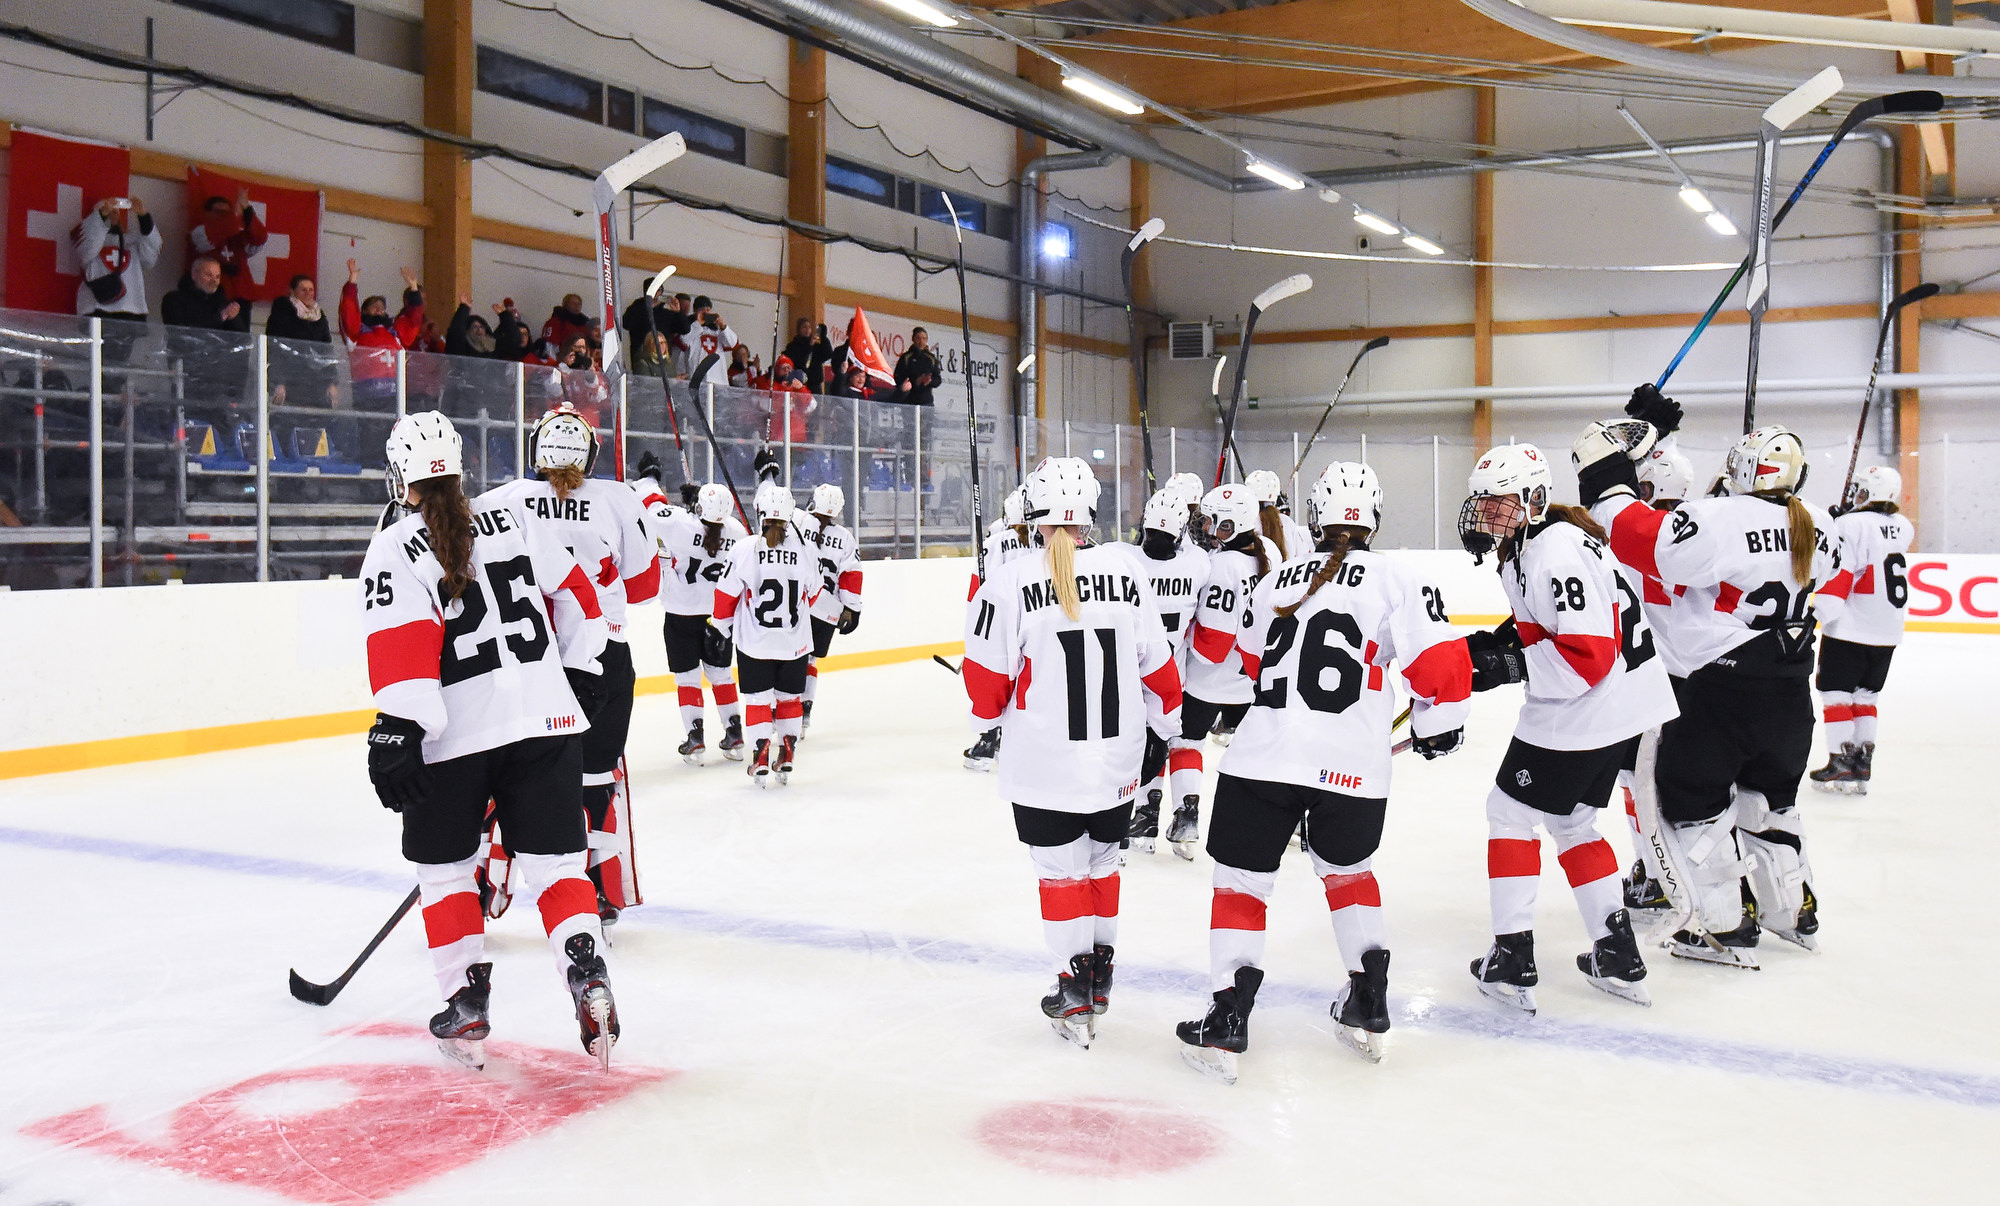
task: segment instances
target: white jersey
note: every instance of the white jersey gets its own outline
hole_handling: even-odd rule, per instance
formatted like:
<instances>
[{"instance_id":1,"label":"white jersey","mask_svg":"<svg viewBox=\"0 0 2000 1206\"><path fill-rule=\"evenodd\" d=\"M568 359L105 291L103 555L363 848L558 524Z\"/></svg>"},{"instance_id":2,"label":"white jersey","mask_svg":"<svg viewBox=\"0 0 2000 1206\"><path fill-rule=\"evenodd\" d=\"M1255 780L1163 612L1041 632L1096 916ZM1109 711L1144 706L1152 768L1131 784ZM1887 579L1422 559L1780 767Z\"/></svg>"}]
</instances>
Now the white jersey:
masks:
<instances>
[{"instance_id":1,"label":"white jersey","mask_svg":"<svg viewBox=\"0 0 2000 1206\"><path fill-rule=\"evenodd\" d=\"M1698 590L1690 600L1690 588L1680 584L1669 584L1620 561L1620 570L1627 581L1636 579L1641 593L1641 609L1652 632L1655 648L1671 678L1684 678L1700 667L1700 663L1689 664L1682 654L1683 648L1699 636L1683 630L1700 625L1695 610L1713 603L1713 591L1704 596ZM1609 533L1619 512L1628 506L1648 506L1629 495L1619 495L1602 500L1590 509L1591 514Z\"/></svg>"},{"instance_id":2,"label":"white jersey","mask_svg":"<svg viewBox=\"0 0 2000 1206\"><path fill-rule=\"evenodd\" d=\"M718 355L726 363L730 354L740 341L733 329L726 326L715 329L697 323L685 338L687 342L690 367L697 367L708 355Z\"/></svg>"},{"instance_id":3,"label":"white jersey","mask_svg":"<svg viewBox=\"0 0 2000 1206\"><path fill-rule=\"evenodd\" d=\"M507 505L522 515L531 526L541 528L569 548L593 579L611 640L625 641L626 605L649 601L659 594L661 567L651 519L632 490L619 482L588 477L568 499L559 499L549 482L521 478L489 490L472 503L476 511L490 504Z\"/></svg>"},{"instance_id":4,"label":"white jersey","mask_svg":"<svg viewBox=\"0 0 2000 1206\"><path fill-rule=\"evenodd\" d=\"M1602 749L1653 728L1679 715L1671 687L1640 603L1643 581L1638 574L1627 575L1599 542L1571 523L1547 519L1530 525L1515 557L1499 569L1524 651L1528 681L1514 736L1529 744L1554 751Z\"/></svg>"},{"instance_id":5,"label":"white jersey","mask_svg":"<svg viewBox=\"0 0 2000 1206\"><path fill-rule=\"evenodd\" d=\"M760 536L740 541L732 551L725 570L714 589L713 623L734 640L738 654L765 660L786 661L805 656L813 648L809 617L819 594L821 581L816 549L802 538L796 527L788 524L781 544L773 548Z\"/></svg>"},{"instance_id":6,"label":"white jersey","mask_svg":"<svg viewBox=\"0 0 2000 1206\"><path fill-rule=\"evenodd\" d=\"M1471 664L1465 644L1451 628L1440 589L1425 574L1371 551L1349 551L1335 575L1290 616L1278 616L1274 608L1297 603L1326 560L1322 554L1295 558L1263 579L1252 593L1251 623L1237 639L1242 656L1255 666L1255 699L1224 755L1220 770L1235 776L1311 787L1374 800L1388 797L1396 691L1386 672L1395 663L1413 700L1412 732L1427 737L1462 727L1470 710Z\"/></svg>"},{"instance_id":7,"label":"white jersey","mask_svg":"<svg viewBox=\"0 0 2000 1206\"><path fill-rule=\"evenodd\" d=\"M662 602L667 613L688 616L711 616L716 585L721 581L734 546L748 534L736 517L724 517L715 553L705 550L706 525L688 511L676 507L668 517L653 524L662 560Z\"/></svg>"},{"instance_id":8,"label":"white jersey","mask_svg":"<svg viewBox=\"0 0 2000 1206\"><path fill-rule=\"evenodd\" d=\"M1209 581L1211 562L1209 554L1189 543L1182 542L1172 558L1154 559L1138 545L1123 544L1115 546L1126 549L1140 572L1146 576L1153 591L1162 622L1184 676L1187 668L1187 637Z\"/></svg>"},{"instance_id":9,"label":"white jersey","mask_svg":"<svg viewBox=\"0 0 2000 1206\"><path fill-rule=\"evenodd\" d=\"M1248 600L1258 580L1257 559L1251 553L1235 549L1218 549L1210 553L1210 576L1186 637L1192 653L1188 660L1187 693L1211 704L1248 703L1254 695L1250 675L1236 652L1236 640L1243 627ZM1269 540L1259 536L1272 569L1282 560Z\"/></svg>"},{"instance_id":10,"label":"white jersey","mask_svg":"<svg viewBox=\"0 0 2000 1206\"><path fill-rule=\"evenodd\" d=\"M1069 620L1057 599L1044 557L1018 559L990 574L975 598L962 675L977 729L1004 726L998 768L1000 795L1011 803L1062 812L1090 814L1118 807L1136 794L1148 727L1163 740L1179 734L1180 678L1149 586L1123 550L1089 545L1076 551L1075 574L1081 597L1080 619Z\"/></svg>"},{"instance_id":11,"label":"white jersey","mask_svg":"<svg viewBox=\"0 0 2000 1206\"><path fill-rule=\"evenodd\" d=\"M840 524L828 523L817 527L807 525L802 534L816 546L821 589L812 614L824 622L837 624L844 610L861 611L863 573L856 554L857 541L853 532Z\"/></svg>"},{"instance_id":12,"label":"white jersey","mask_svg":"<svg viewBox=\"0 0 2000 1206\"><path fill-rule=\"evenodd\" d=\"M1285 539L1283 555L1287 560L1308 556L1314 552L1314 544L1307 528L1289 514L1280 510L1281 524Z\"/></svg>"},{"instance_id":13,"label":"white jersey","mask_svg":"<svg viewBox=\"0 0 2000 1206\"><path fill-rule=\"evenodd\" d=\"M1676 512L1659 512L1635 503L1617 511L1610 529L1612 550L1621 562L1664 583L1688 588L1674 604L1687 610L1676 618L1676 656L1692 671L1714 664L1761 677L1794 677L1811 673L1813 623L1810 597L1817 582L1840 591L1833 581L1840 567L1825 511L1808 504L1816 529L1812 579L1801 584L1792 577L1787 505L1751 495L1686 500Z\"/></svg>"},{"instance_id":14,"label":"white jersey","mask_svg":"<svg viewBox=\"0 0 2000 1206\"><path fill-rule=\"evenodd\" d=\"M983 543L985 566L989 576L998 568L1022 556L1037 551L1022 542L1014 529L1003 524L997 524L989 532Z\"/></svg>"},{"instance_id":15,"label":"white jersey","mask_svg":"<svg viewBox=\"0 0 2000 1206\"><path fill-rule=\"evenodd\" d=\"M1907 555L1914 537L1914 525L1902 514L1859 509L1833 520L1833 537L1841 569L1818 592L1818 608L1826 637L1854 643L1879 646L1899 646L1904 636L1909 590L1906 573ZM1847 585L1844 604L1838 601L1840 586Z\"/></svg>"},{"instance_id":16,"label":"white jersey","mask_svg":"<svg viewBox=\"0 0 2000 1206\"><path fill-rule=\"evenodd\" d=\"M425 762L441 762L531 738L583 731L589 727L563 673L565 666L596 673L608 634L590 577L574 556L540 528L527 526L517 509L489 503L474 503L473 582L447 604L440 593L444 571L433 553L421 514L413 512L372 537L362 566L364 620L371 687L377 710L422 724Z\"/></svg>"}]
</instances>

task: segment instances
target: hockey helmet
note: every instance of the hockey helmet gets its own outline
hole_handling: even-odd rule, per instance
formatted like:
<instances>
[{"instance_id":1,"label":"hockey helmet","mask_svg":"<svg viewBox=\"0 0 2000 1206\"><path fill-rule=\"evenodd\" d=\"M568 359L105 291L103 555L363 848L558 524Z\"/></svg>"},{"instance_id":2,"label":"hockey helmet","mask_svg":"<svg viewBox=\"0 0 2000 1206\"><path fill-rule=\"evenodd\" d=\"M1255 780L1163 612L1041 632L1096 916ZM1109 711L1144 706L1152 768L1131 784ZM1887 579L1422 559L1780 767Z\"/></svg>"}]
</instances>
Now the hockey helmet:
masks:
<instances>
[{"instance_id":1,"label":"hockey helmet","mask_svg":"<svg viewBox=\"0 0 2000 1206\"><path fill-rule=\"evenodd\" d=\"M1548 461L1540 449L1530 443L1497 446L1481 456L1468 479L1468 496L1461 508L1458 525L1462 546L1474 555L1477 563L1498 544L1511 538L1546 508L1553 481Z\"/></svg>"},{"instance_id":2,"label":"hockey helmet","mask_svg":"<svg viewBox=\"0 0 2000 1206\"><path fill-rule=\"evenodd\" d=\"M1384 495L1378 476L1367 464L1337 461L1330 464L1312 486L1309 502L1315 533L1330 526L1349 525L1367 528L1371 533L1379 528Z\"/></svg>"},{"instance_id":3,"label":"hockey helmet","mask_svg":"<svg viewBox=\"0 0 2000 1206\"><path fill-rule=\"evenodd\" d=\"M1797 435L1782 425L1775 424L1759 428L1743 436L1726 456L1724 477L1731 494L1750 494L1768 491L1795 493L1803 487L1808 469L1803 443Z\"/></svg>"},{"instance_id":4,"label":"hockey helmet","mask_svg":"<svg viewBox=\"0 0 2000 1206\"><path fill-rule=\"evenodd\" d=\"M1677 502L1688 497L1693 484L1694 472L1691 461L1676 449L1656 446L1637 466L1641 500L1657 506L1668 501Z\"/></svg>"},{"instance_id":5,"label":"hockey helmet","mask_svg":"<svg viewBox=\"0 0 2000 1206\"><path fill-rule=\"evenodd\" d=\"M705 523L720 523L726 520L735 508L734 498L726 486L719 483L709 483L700 487L694 509L698 518Z\"/></svg>"},{"instance_id":6,"label":"hockey helmet","mask_svg":"<svg viewBox=\"0 0 2000 1206\"><path fill-rule=\"evenodd\" d=\"M1006 527L1016 527L1025 525L1026 503L1026 487L1024 483L1007 494L1002 501L999 523Z\"/></svg>"},{"instance_id":7,"label":"hockey helmet","mask_svg":"<svg viewBox=\"0 0 2000 1206\"><path fill-rule=\"evenodd\" d=\"M1204 527L1218 545L1227 543L1244 532L1260 532L1259 508L1254 496L1246 485L1232 484L1218 487L1208 492L1201 500L1200 509Z\"/></svg>"},{"instance_id":8,"label":"hockey helmet","mask_svg":"<svg viewBox=\"0 0 2000 1206\"><path fill-rule=\"evenodd\" d=\"M1275 505L1282 493L1282 486L1279 476L1273 471L1261 469L1249 474L1243 484L1248 488L1259 505Z\"/></svg>"},{"instance_id":9,"label":"hockey helmet","mask_svg":"<svg viewBox=\"0 0 2000 1206\"><path fill-rule=\"evenodd\" d=\"M1031 523L1055 526L1084 526L1093 523L1101 486L1087 464L1079 457L1051 457L1043 460L1027 480L1025 519Z\"/></svg>"},{"instance_id":10,"label":"hockey helmet","mask_svg":"<svg viewBox=\"0 0 2000 1206\"><path fill-rule=\"evenodd\" d=\"M1173 474L1168 481L1165 488L1176 493L1191 510L1198 506L1205 493L1201 480L1197 475L1187 472Z\"/></svg>"},{"instance_id":11,"label":"hockey helmet","mask_svg":"<svg viewBox=\"0 0 2000 1206\"><path fill-rule=\"evenodd\" d=\"M1162 488L1147 501L1143 515L1142 530L1167 532L1177 538L1181 536L1187 527L1189 516L1189 509L1176 492L1170 488Z\"/></svg>"},{"instance_id":12,"label":"hockey helmet","mask_svg":"<svg viewBox=\"0 0 2000 1206\"><path fill-rule=\"evenodd\" d=\"M1878 465L1862 469L1857 475L1853 489L1852 505L1858 507L1874 503L1899 503L1902 490L1902 480L1899 471L1890 467Z\"/></svg>"},{"instance_id":13,"label":"hockey helmet","mask_svg":"<svg viewBox=\"0 0 2000 1206\"><path fill-rule=\"evenodd\" d=\"M758 486L754 500L754 508L760 525L775 520L790 522L796 509L794 497L789 490L774 481L767 481Z\"/></svg>"},{"instance_id":14,"label":"hockey helmet","mask_svg":"<svg viewBox=\"0 0 2000 1206\"><path fill-rule=\"evenodd\" d=\"M813 514L831 519L840 518L845 512L844 492L838 485L823 483L813 489L810 501L810 510Z\"/></svg>"},{"instance_id":15,"label":"hockey helmet","mask_svg":"<svg viewBox=\"0 0 2000 1206\"><path fill-rule=\"evenodd\" d=\"M427 411L407 414L396 422L386 442L386 460L392 474L404 487L432 478L461 475L463 466L463 442L451 421L439 411ZM403 495L399 492L391 495L394 501L402 501Z\"/></svg>"},{"instance_id":16,"label":"hockey helmet","mask_svg":"<svg viewBox=\"0 0 2000 1206\"><path fill-rule=\"evenodd\" d=\"M598 441L594 428L567 401L549 411L537 423L530 439L530 462L537 472L559 468L580 467L587 476L592 469L598 454Z\"/></svg>"}]
</instances>

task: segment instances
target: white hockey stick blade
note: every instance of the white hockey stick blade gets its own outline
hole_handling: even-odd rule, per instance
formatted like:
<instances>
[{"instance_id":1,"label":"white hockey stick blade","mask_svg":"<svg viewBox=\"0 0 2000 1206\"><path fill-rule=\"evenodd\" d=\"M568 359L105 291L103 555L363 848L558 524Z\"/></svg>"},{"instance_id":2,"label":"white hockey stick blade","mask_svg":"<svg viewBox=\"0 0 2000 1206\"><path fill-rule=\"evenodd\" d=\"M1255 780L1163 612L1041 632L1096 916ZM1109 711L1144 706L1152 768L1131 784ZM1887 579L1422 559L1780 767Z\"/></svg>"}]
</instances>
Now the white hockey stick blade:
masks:
<instances>
[{"instance_id":1,"label":"white hockey stick blade","mask_svg":"<svg viewBox=\"0 0 2000 1206\"><path fill-rule=\"evenodd\" d=\"M1252 304L1253 309L1260 311L1265 310L1278 302L1307 291L1313 287L1313 281L1309 275L1301 273L1284 279L1272 285L1254 298Z\"/></svg>"},{"instance_id":2,"label":"white hockey stick blade","mask_svg":"<svg viewBox=\"0 0 2000 1206\"><path fill-rule=\"evenodd\" d=\"M1816 108L1825 103L1838 93L1844 85L1844 80L1837 67L1829 66L1768 107L1762 115L1762 120L1779 130L1785 130Z\"/></svg>"},{"instance_id":3,"label":"white hockey stick blade","mask_svg":"<svg viewBox=\"0 0 2000 1206\"><path fill-rule=\"evenodd\" d=\"M678 132L672 132L628 155L604 170L593 183L593 203L599 211L608 210L618 195L638 180L684 155L686 151L684 137Z\"/></svg>"},{"instance_id":4,"label":"white hockey stick blade","mask_svg":"<svg viewBox=\"0 0 2000 1206\"><path fill-rule=\"evenodd\" d=\"M1156 217L1148 220L1135 232L1127 247L1128 251L1137 251L1140 247L1158 237L1165 230L1165 222L1161 219Z\"/></svg>"},{"instance_id":5,"label":"white hockey stick blade","mask_svg":"<svg viewBox=\"0 0 2000 1206\"><path fill-rule=\"evenodd\" d=\"M1211 383L1211 397L1219 397L1220 381L1227 362L1226 354L1217 356Z\"/></svg>"},{"instance_id":6,"label":"white hockey stick blade","mask_svg":"<svg viewBox=\"0 0 2000 1206\"><path fill-rule=\"evenodd\" d=\"M668 264L646 285L646 292L649 297L657 300L669 279L674 276L677 270L676 265Z\"/></svg>"}]
</instances>

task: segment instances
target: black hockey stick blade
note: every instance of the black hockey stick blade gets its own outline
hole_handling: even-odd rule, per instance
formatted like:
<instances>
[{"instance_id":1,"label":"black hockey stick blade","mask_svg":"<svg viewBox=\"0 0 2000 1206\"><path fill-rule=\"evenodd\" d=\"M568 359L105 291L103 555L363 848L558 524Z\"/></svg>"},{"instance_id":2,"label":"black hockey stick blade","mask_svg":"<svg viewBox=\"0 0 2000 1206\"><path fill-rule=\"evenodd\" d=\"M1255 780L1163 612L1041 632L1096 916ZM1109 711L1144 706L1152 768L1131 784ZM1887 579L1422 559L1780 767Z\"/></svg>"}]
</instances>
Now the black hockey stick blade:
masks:
<instances>
[{"instance_id":1,"label":"black hockey stick blade","mask_svg":"<svg viewBox=\"0 0 2000 1206\"><path fill-rule=\"evenodd\" d=\"M1389 344L1392 340L1387 335L1381 335L1367 342L1357 353L1350 365L1349 374L1367 354Z\"/></svg>"},{"instance_id":2,"label":"black hockey stick blade","mask_svg":"<svg viewBox=\"0 0 2000 1206\"><path fill-rule=\"evenodd\" d=\"M707 377L721 357L716 353L710 353L697 366L689 379L689 387L691 394L699 390Z\"/></svg>"},{"instance_id":3,"label":"black hockey stick blade","mask_svg":"<svg viewBox=\"0 0 2000 1206\"><path fill-rule=\"evenodd\" d=\"M289 972L290 994L299 1001L325 1007L335 999L365 962L418 902L420 889L413 887L394 913L341 976L329 984L316 984L306 980L294 969Z\"/></svg>"},{"instance_id":4,"label":"black hockey stick blade","mask_svg":"<svg viewBox=\"0 0 2000 1206\"><path fill-rule=\"evenodd\" d=\"M1889 308L1892 315L1909 305L1922 301L1939 293L1941 285L1931 282L1925 282L1911 288L1895 298Z\"/></svg>"},{"instance_id":5,"label":"black hockey stick blade","mask_svg":"<svg viewBox=\"0 0 2000 1206\"><path fill-rule=\"evenodd\" d=\"M949 661L940 655L934 655L932 660L954 674L960 674L960 667L954 665Z\"/></svg>"}]
</instances>

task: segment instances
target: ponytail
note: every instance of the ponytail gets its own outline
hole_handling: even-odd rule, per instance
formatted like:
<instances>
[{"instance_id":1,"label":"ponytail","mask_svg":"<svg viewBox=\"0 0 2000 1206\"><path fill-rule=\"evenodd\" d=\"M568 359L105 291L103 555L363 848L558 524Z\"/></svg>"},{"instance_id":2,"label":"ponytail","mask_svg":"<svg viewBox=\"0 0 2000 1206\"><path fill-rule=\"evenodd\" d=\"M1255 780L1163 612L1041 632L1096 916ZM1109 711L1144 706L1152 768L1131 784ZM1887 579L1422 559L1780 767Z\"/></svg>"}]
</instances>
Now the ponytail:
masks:
<instances>
[{"instance_id":1,"label":"ponytail","mask_svg":"<svg viewBox=\"0 0 2000 1206\"><path fill-rule=\"evenodd\" d=\"M719 521L703 521L705 531L702 542L702 548L709 557L714 557L718 555L722 525Z\"/></svg>"},{"instance_id":2,"label":"ponytail","mask_svg":"<svg viewBox=\"0 0 2000 1206\"><path fill-rule=\"evenodd\" d=\"M1257 576L1261 578L1270 572L1271 566L1266 546L1255 531L1248 531L1235 535L1228 543L1222 546L1225 550L1245 552L1253 556L1257 565Z\"/></svg>"},{"instance_id":3,"label":"ponytail","mask_svg":"<svg viewBox=\"0 0 2000 1206\"><path fill-rule=\"evenodd\" d=\"M458 475L424 479L409 487L418 497L418 506L434 556L445 572L439 591L446 601L457 600L474 580L472 561L474 534L470 502L463 492Z\"/></svg>"},{"instance_id":4,"label":"ponytail","mask_svg":"<svg viewBox=\"0 0 2000 1206\"><path fill-rule=\"evenodd\" d=\"M768 548L776 548L783 542L785 530L789 525L789 521L781 518L772 518L765 521L761 534Z\"/></svg>"},{"instance_id":5,"label":"ponytail","mask_svg":"<svg viewBox=\"0 0 2000 1206\"><path fill-rule=\"evenodd\" d=\"M585 477L582 466L568 465L541 470L542 479L550 484L559 500L565 500L573 493L581 488Z\"/></svg>"},{"instance_id":6,"label":"ponytail","mask_svg":"<svg viewBox=\"0 0 2000 1206\"><path fill-rule=\"evenodd\" d=\"M1046 558L1055 594L1065 616L1072 621L1080 620L1081 599L1076 580L1074 562L1077 545L1073 532L1069 527L1053 526L1045 529Z\"/></svg>"},{"instance_id":7,"label":"ponytail","mask_svg":"<svg viewBox=\"0 0 2000 1206\"><path fill-rule=\"evenodd\" d=\"M1272 611L1280 617L1290 617L1303 607L1324 584L1332 579L1341 567L1348 552L1356 545L1357 533L1365 534L1367 529L1346 525L1336 525L1321 542L1322 546L1318 551L1324 559L1322 564L1311 580L1305 593L1295 602L1287 606L1275 606Z\"/></svg>"},{"instance_id":8,"label":"ponytail","mask_svg":"<svg viewBox=\"0 0 2000 1206\"><path fill-rule=\"evenodd\" d=\"M1813 558L1817 537L1816 528L1811 512L1803 501L1794 494L1784 500L1788 512L1791 566L1794 581L1802 586L1812 582Z\"/></svg>"},{"instance_id":9,"label":"ponytail","mask_svg":"<svg viewBox=\"0 0 2000 1206\"><path fill-rule=\"evenodd\" d=\"M1287 545L1281 513L1273 503L1260 504L1260 519L1263 535L1269 539L1279 550L1281 558L1288 559L1291 555Z\"/></svg>"},{"instance_id":10,"label":"ponytail","mask_svg":"<svg viewBox=\"0 0 2000 1206\"><path fill-rule=\"evenodd\" d=\"M1602 544L1608 543L1608 536L1604 528L1583 508L1568 504L1550 504L1547 508L1547 515L1550 520L1565 522L1580 529L1592 539Z\"/></svg>"},{"instance_id":11,"label":"ponytail","mask_svg":"<svg viewBox=\"0 0 2000 1206\"><path fill-rule=\"evenodd\" d=\"M1898 503L1892 500L1871 501L1858 510L1893 515L1900 513L1900 507Z\"/></svg>"}]
</instances>

